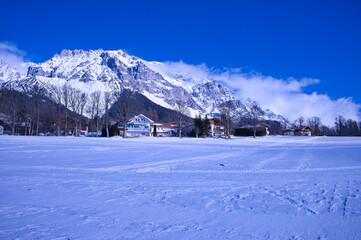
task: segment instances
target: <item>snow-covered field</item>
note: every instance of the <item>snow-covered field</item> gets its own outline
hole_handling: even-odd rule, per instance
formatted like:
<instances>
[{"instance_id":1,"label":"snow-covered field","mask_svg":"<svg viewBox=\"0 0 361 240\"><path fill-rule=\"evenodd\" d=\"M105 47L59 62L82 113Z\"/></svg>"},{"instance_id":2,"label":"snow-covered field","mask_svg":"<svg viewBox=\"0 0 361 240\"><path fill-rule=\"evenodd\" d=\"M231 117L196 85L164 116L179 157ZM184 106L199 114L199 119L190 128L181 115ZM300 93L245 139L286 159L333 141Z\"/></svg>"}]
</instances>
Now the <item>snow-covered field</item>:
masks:
<instances>
[{"instance_id":1,"label":"snow-covered field","mask_svg":"<svg viewBox=\"0 0 361 240\"><path fill-rule=\"evenodd\" d=\"M331 137L284 137L248 138L232 140L210 139L149 138L131 139L112 138L108 139L45 137L0 136L0 239L361 239L361 138Z\"/></svg>"}]
</instances>

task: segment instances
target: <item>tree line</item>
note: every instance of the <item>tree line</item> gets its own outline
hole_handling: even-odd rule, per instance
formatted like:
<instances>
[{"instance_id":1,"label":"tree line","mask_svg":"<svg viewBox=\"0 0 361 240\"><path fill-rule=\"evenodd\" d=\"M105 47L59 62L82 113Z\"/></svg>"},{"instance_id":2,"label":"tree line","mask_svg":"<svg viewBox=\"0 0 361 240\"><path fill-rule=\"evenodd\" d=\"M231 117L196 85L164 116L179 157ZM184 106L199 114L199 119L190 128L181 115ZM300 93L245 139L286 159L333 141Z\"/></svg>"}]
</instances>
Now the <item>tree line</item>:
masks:
<instances>
[{"instance_id":1,"label":"tree line","mask_svg":"<svg viewBox=\"0 0 361 240\"><path fill-rule=\"evenodd\" d=\"M126 125L133 116L141 113L155 121L176 122L178 126L178 133L181 138L184 129L190 129L187 135L196 137L203 136L209 136L210 128L209 116L197 116L193 119L187 117L188 113L187 105L185 100L176 100L174 110L164 108L152 102L141 94L124 89L117 92L94 92L89 95L65 84L61 86L55 86L50 89L50 98L40 93L36 93L29 95L10 89L0 89L0 124L4 125L6 132L10 134L35 135L42 133L48 133L59 136L69 135L68 129L70 124L74 129L71 135L78 136L83 125L88 125L90 134L96 137L101 135L107 137L119 134L116 123ZM245 125L254 126L254 134L256 134L256 125L263 121L270 126L270 135L282 134L282 130L288 128L296 128L306 125L312 127L312 136L361 136L361 122L339 116L335 118L334 126L328 126L322 123L321 119L315 116L307 119L300 117L292 122L286 120L281 122L262 119L263 111L258 105L252 107L247 115L241 116L234 111L235 107L231 102L225 102L219 106L221 119L224 126L225 137L230 138L234 133L236 128Z\"/></svg>"}]
</instances>

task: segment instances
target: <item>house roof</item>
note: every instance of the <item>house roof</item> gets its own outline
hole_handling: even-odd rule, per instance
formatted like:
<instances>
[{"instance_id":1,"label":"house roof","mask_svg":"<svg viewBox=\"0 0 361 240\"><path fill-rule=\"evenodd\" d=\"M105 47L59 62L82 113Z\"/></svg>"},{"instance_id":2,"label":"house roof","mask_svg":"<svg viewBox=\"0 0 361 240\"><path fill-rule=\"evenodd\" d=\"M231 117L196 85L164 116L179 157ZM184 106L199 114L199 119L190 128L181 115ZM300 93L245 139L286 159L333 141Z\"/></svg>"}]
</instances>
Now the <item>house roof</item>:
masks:
<instances>
[{"instance_id":1,"label":"house roof","mask_svg":"<svg viewBox=\"0 0 361 240\"><path fill-rule=\"evenodd\" d=\"M223 126L223 124L221 120L218 118L214 117L209 119L210 120L210 124L212 125Z\"/></svg>"},{"instance_id":2,"label":"house roof","mask_svg":"<svg viewBox=\"0 0 361 240\"><path fill-rule=\"evenodd\" d=\"M154 125L161 127L175 127L178 126L174 123L154 123Z\"/></svg>"},{"instance_id":3,"label":"house roof","mask_svg":"<svg viewBox=\"0 0 361 240\"><path fill-rule=\"evenodd\" d=\"M283 132L295 132L308 131L312 131L312 128L308 126L300 126L299 128L293 129L284 129Z\"/></svg>"},{"instance_id":4,"label":"house roof","mask_svg":"<svg viewBox=\"0 0 361 240\"><path fill-rule=\"evenodd\" d=\"M154 121L142 114L138 114L140 115L137 115L130 119L129 122L131 122L135 120L137 118L143 118L147 120L151 123L154 123Z\"/></svg>"},{"instance_id":5,"label":"house roof","mask_svg":"<svg viewBox=\"0 0 361 240\"><path fill-rule=\"evenodd\" d=\"M298 128L294 130L296 131L312 131L312 128L308 126L301 126Z\"/></svg>"},{"instance_id":6,"label":"house roof","mask_svg":"<svg viewBox=\"0 0 361 240\"><path fill-rule=\"evenodd\" d=\"M264 123L259 123L257 126L259 127L270 128L270 126Z\"/></svg>"}]
</instances>

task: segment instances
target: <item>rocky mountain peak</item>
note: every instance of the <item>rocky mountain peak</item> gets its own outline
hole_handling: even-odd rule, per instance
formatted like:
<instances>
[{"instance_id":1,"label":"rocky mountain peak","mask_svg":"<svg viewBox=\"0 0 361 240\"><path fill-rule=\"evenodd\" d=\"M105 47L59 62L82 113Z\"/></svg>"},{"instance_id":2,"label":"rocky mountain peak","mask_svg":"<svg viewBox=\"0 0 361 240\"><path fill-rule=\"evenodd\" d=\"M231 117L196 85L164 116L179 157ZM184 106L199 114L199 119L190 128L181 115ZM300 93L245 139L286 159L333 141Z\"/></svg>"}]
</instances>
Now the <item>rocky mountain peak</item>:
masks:
<instances>
[{"instance_id":1,"label":"rocky mountain peak","mask_svg":"<svg viewBox=\"0 0 361 240\"><path fill-rule=\"evenodd\" d=\"M19 71L5 62L3 59L0 59L0 82L3 81L10 81L14 79L20 79L21 77L21 75Z\"/></svg>"}]
</instances>

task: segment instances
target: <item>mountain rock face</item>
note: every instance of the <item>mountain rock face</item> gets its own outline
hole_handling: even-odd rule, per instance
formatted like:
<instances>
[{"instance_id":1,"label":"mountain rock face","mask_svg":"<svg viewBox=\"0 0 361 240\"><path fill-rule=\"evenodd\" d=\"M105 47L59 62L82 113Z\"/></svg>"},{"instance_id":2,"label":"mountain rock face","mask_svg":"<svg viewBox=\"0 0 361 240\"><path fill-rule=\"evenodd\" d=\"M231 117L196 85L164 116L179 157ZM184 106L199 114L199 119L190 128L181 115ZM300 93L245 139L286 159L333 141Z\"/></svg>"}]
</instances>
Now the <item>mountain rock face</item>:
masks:
<instances>
[{"instance_id":1,"label":"mountain rock face","mask_svg":"<svg viewBox=\"0 0 361 240\"><path fill-rule=\"evenodd\" d=\"M244 101L236 98L230 89L224 86L220 83L205 77L195 77L190 74L179 71L160 71L166 67L164 63L156 62L148 62L134 56L130 56L121 50L115 51L105 51L100 49L87 51L81 50L64 50L49 60L39 64L31 63L26 76L20 76L20 73L2 61L0 61L0 86L31 94L38 93L51 97L54 87L61 87L65 84L89 94L98 91L104 92L107 91L118 93L126 89L140 93L150 100L163 107L171 109L175 109L176 101L181 100L185 102L188 108L190 117L199 114L219 113L219 106L226 101L231 101L234 107L234 111L240 115L245 116L249 116L250 109L256 102L250 99ZM271 110L265 110L263 114L264 120L283 120L282 116L274 114Z\"/></svg>"},{"instance_id":2,"label":"mountain rock face","mask_svg":"<svg viewBox=\"0 0 361 240\"><path fill-rule=\"evenodd\" d=\"M1 59L0 60L0 83L2 82L14 80L17 80L21 78L21 74L14 68L9 65Z\"/></svg>"}]
</instances>

